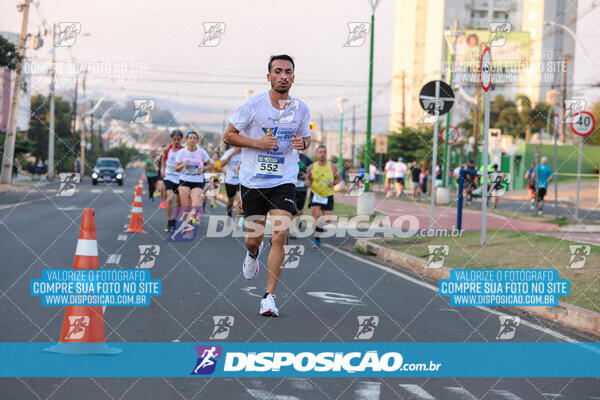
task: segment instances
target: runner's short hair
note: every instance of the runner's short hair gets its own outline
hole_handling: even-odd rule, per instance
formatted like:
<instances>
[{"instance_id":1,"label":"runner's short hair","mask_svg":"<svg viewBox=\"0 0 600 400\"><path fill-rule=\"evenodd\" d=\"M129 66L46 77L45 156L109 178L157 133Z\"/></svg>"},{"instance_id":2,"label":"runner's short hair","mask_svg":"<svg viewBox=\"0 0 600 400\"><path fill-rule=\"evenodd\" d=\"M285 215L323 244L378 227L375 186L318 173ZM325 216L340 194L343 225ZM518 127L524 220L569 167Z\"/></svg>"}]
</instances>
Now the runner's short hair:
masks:
<instances>
[{"instance_id":1,"label":"runner's short hair","mask_svg":"<svg viewBox=\"0 0 600 400\"><path fill-rule=\"evenodd\" d=\"M319 145L316 150L318 151L320 148L325 148L323 149L327 150L327 147L324 145Z\"/></svg>"},{"instance_id":2,"label":"runner's short hair","mask_svg":"<svg viewBox=\"0 0 600 400\"><path fill-rule=\"evenodd\" d=\"M280 54L282 55L272 55L268 63L268 70L269 74L271 72L271 68L273 61L278 60L284 60L289 61L292 65L295 70L295 65L293 60L291 56L284 54Z\"/></svg>"},{"instance_id":3,"label":"runner's short hair","mask_svg":"<svg viewBox=\"0 0 600 400\"><path fill-rule=\"evenodd\" d=\"M183 137L183 133L180 130L176 129L177 130L173 130L170 136L172 139L175 136Z\"/></svg>"}]
</instances>

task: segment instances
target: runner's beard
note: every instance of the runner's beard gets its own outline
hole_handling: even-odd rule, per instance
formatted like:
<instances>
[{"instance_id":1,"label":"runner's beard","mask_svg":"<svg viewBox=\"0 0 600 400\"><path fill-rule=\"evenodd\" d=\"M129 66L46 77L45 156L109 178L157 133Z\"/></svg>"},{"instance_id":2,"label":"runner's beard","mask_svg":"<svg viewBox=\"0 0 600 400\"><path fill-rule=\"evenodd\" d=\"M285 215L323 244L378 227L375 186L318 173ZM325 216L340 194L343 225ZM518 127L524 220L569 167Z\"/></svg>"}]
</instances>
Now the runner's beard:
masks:
<instances>
[{"instance_id":1,"label":"runner's beard","mask_svg":"<svg viewBox=\"0 0 600 400\"><path fill-rule=\"evenodd\" d=\"M277 93L284 94L288 93L290 89L291 86L288 82L288 87L286 88L279 87L275 85L272 85L273 91L274 89Z\"/></svg>"}]
</instances>

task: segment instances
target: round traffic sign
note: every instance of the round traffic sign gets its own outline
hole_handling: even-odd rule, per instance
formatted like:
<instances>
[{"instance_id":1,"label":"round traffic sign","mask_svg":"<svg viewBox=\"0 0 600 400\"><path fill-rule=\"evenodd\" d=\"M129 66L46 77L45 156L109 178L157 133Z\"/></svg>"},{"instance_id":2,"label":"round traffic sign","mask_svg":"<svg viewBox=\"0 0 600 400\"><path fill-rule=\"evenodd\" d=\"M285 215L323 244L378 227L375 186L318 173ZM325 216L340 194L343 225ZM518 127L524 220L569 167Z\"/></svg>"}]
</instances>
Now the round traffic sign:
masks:
<instances>
[{"instance_id":1,"label":"round traffic sign","mask_svg":"<svg viewBox=\"0 0 600 400\"><path fill-rule=\"evenodd\" d=\"M424 85L420 92L419 98L420 106L429 114L435 116L440 116L446 114L453 106L455 99L454 91L452 89L448 84L440 80L436 81L431 81ZM436 96L436 85L439 85L439 89L438 96Z\"/></svg>"},{"instance_id":2,"label":"round traffic sign","mask_svg":"<svg viewBox=\"0 0 600 400\"><path fill-rule=\"evenodd\" d=\"M481 83L483 90L487 92L491 86L492 74L492 62L490 48L486 47L483 52L481 57L480 74Z\"/></svg>"},{"instance_id":3,"label":"round traffic sign","mask_svg":"<svg viewBox=\"0 0 600 400\"><path fill-rule=\"evenodd\" d=\"M451 145L455 144L459 139L460 138L460 134L458 130L455 126L450 126L449 140L447 144ZM443 143L445 140L445 134L446 128L444 127L441 132L441 139Z\"/></svg>"},{"instance_id":4,"label":"round traffic sign","mask_svg":"<svg viewBox=\"0 0 600 400\"><path fill-rule=\"evenodd\" d=\"M595 120L594 116L590 113L586 111L582 111L574 114L570 124L571 124L571 128L574 133L580 136L587 136L591 134L594 130L595 124Z\"/></svg>"}]
</instances>

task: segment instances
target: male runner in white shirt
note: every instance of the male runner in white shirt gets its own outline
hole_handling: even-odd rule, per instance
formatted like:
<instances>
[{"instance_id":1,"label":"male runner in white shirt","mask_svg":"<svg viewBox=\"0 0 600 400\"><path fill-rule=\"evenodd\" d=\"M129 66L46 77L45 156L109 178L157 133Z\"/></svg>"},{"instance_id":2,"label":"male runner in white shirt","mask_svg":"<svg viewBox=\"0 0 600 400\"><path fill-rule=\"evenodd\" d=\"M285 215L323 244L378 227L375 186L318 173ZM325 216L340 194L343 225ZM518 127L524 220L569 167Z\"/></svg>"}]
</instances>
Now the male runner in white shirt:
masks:
<instances>
[{"instance_id":1,"label":"male runner in white shirt","mask_svg":"<svg viewBox=\"0 0 600 400\"><path fill-rule=\"evenodd\" d=\"M271 84L271 90L252 97L241 105L230 119L224 138L225 143L242 148L239 178L241 185L241 195L247 230L245 242L247 252L242 268L244 276L248 279L254 278L259 270L258 256L260 255L267 213L272 217L272 244L267 263L268 273L266 290L261 302L260 313L265 316L279 316L274 300L274 294L280 276L285 254L284 250L288 227L295 210L295 186L299 169L298 164L298 151L307 149L311 142L309 123L310 119L309 110L305 103L288 95L294 80L294 61L289 55L278 55L269 58L267 79Z\"/></svg>"}]
</instances>

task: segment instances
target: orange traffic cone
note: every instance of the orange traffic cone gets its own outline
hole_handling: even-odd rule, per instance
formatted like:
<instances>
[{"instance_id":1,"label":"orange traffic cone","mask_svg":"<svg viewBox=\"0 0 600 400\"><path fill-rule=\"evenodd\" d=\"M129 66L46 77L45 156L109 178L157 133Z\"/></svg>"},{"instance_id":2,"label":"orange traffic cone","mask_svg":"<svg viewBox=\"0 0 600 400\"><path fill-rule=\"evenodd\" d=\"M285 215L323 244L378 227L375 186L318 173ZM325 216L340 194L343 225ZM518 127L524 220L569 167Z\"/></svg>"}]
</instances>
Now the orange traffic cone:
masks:
<instances>
[{"instance_id":1,"label":"orange traffic cone","mask_svg":"<svg viewBox=\"0 0 600 400\"><path fill-rule=\"evenodd\" d=\"M109 347L106 343L104 318L102 306L67 306L64 316L62 328L58 344L43 351L67 354L115 354L121 352L121 349ZM99 269L94 213L94 209L84 208L80 232L75 254L74 269Z\"/></svg>"},{"instance_id":2,"label":"orange traffic cone","mask_svg":"<svg viewBox=\"0 0 600 400\"><path fill-rule=\"evenodd\" d=\"M124 232L141 233L146 233L143 229L143 219L142 196L143 189L139 185L136 189L134 198L132 204L131 214L129 228Z\"/></svg>"}]
</instances>

